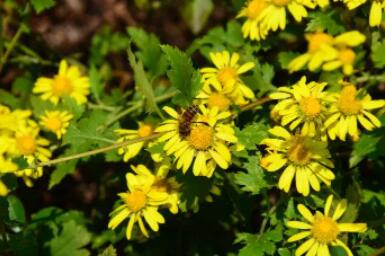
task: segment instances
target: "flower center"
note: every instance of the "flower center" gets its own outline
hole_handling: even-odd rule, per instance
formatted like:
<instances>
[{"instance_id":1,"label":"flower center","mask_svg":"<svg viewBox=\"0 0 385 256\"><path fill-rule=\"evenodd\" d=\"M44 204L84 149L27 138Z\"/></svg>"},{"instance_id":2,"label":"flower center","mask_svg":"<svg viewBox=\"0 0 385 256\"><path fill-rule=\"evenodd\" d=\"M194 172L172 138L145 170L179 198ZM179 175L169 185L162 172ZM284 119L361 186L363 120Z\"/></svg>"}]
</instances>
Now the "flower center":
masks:
<instances>
[{"instance_id":1,"label":"flower center","mask_svg":"<svg viewBox=\"0 0 385 256\"><path fill-rule=\"evenodd\" d=\"M141 137L146 137L152 135L153 129L152 125L144 124L140 126L138 130L138 135Z\"/></svg>"},{"instance_id":2,"label":"flower center","mask_svg":"<svg viewBox=\"0 0 385 256\"><path fill-rule=\"evenodd\" d=\"M311 96L310 96L302 99L300 103L300 107L303 112L308 118L312 119L316 117L320 114L321 110L321 105L318 99Z\"/></svg>"},{"instance_id":3,"label":"flower center","mask_svg":"<svg viewBox=\"0 0 385 256\"><path fill-rule=\"evenodd\" d=\"M225 67L220 69L217 75L218 80L223 84L231 80L233 80L237 78L237 72L234 68L230 67Z\"/></svg>"},{"instance_id":4,"label":"flower center","mask_svg":"<svg viewBox=\"0 0 385 256\"><path fill-rule=\"evenodd\" d=\"M47 128L48 129L52 131L57 131L61 129L62 127L62 122L60 118L58 117L50 117L50 118L46 120L45 124Z\"/></svg>"},{"instance_id":5,"label":"flower center","mask_svg":"<svg viewBox=\"0 0 385 256\"><path fill-rule=\"evenodd\" d=\"M308 164L311 158L311 154L310 150L306 147L305 142L305 138L300 136L296 136L291 140L291 145L288 150L288 159L295 164L300 165L304 165Z\"/></svg>"},{"instance_id":6,"label":"flower center","mask_svg":"<svg viewBox=\"0 0 385 256\"><path fill-rule=\"evenodd\" d=\"M309 43L308 46L308 51L311 53L313 53L317 51L321 48L322 45L327 44L331 44L333 40L333 37L325 33L320 32L309 35L307 35L307 39Z\"/></svg>"},{"instance_id":7,"label":"flower center","mask_svg":"<svg viewBox=\"0 0 385 256\"><path fill-rule=\"evenodd\" d=\"M139 190L136 190L131 193L128 193L124 199L125 202L128 207L131 211L136 212L140 211L145 206L147 201L145 193Z\"/></svg>"},{"instance_id":8,"label":"flower center","mask_svg":"<svg viewBox=\"0 0 385 256\"><path fill-rule=\"evenodd\" d=\"M248 4L246 14L249 19L256 19L262 11L267 6L265 0L253 0Z\"/></svg>"},{"instance_id":9,"label":"flower center","mask_svg":"<svg viewBox=\"0 0 385 256\"><path fill-rule=\"evenodd\" d=\"M273 3L278 6L285 6L291 1L289 0L272 0Z\"/></svg>"},{"instance_id":10,"label":"flower center","mask_svg":"<svg viewBox=\"0 0 385 256\"><path fill-rule=\"evenodd\" d=\"M227 110L231 102L230 101L227 97L221 94L216 93L209 95L208 103L209 107L218 107L220 111L221 110Z\"/></svg>"},{"instance_id":11,"label":"flower center","mask_svg":"<svg viewBox=\"0 0 385 256\"><path fill-rule=\"evenodd\" d=\"M338 103L339 110L344 114L347 115L354 115L358 114L361 110L362 109L362 105L360 101L356 99L357 90L356 89L354 85L347 85L346 87L345 85L341 91L340 96Z\"/></svg>"},{"instance_id":12,"label":"flower center","mask_svg":"<svg viewBox=\"0 0 385 256\"><path fill-rule=\"evenodd\" d=\"M197 126L192 128L188 139L191 146L198 150L205 150L209 148L212 145L213 141L214 134L213 133L213 129L209 126L203 125L201 126Z\"/></svg>"},{"instance_id":13,"label":"flower center","mask_svg":"<svg viewBox=\"0 0 385 256\"><path fill-rule=\"evenodd\" d=\"M355 60L356 55L355 54L351 49L344 49L339 52L339 57L340 61L344 64L353 64Z\"/></svg>"},{"instance_id":14,"label":"flower center","mask_svg":"<svg viewBox=\"0 0 385 256\"><path fill-rule=\"evenodd\" d=\"M71 94L73 90L73 87L69 79L63 76L56 76L53 81L52 87L53 93L56 96L62 96Z\"/></svg>"},{"instance_id":15,"label":"flower center","mask_svg":"<svg viewBox=\"0 0 385 256\"><path fill-rule=\"evenodd\" d=\"M17 138L17 147L22 154L24 155L28 155L33 154L36 150L36 142L34 137L30 135L24 135L22 136Z\"/></svg>"},{"instance_id":16,"label":"flower center","mask_svg":"<svg viewBox=\"0 0 385 256\"><path fill-rule=\"evenodd\" d=\"M315 216L315 219L313 224L312 233L313 236L318 242L323 243L331 243L331 242L336 240L339 233L338 225L337 224L332 218L325 216Z\"/></svg>"}]
</instances>

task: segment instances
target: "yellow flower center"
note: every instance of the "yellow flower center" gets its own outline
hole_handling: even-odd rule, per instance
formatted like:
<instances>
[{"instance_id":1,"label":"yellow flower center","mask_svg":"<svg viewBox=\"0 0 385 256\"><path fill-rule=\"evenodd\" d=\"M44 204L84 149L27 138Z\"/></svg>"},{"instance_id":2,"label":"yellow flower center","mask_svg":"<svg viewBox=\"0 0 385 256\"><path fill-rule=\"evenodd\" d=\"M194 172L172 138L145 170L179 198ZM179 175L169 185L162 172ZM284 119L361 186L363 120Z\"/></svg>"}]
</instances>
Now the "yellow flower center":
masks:
<instances>
[{"instance_id":1,"label":"yellow flower center","mask_svg":"<svg viewBox=\"0 0 385 256\"><path fill-rule=\"evenodd\" d=\"M311 53L313 53L317 51L321 48L322 45L332 43L333 39L333 37L325 33L319 32L307 36L307 39L309 43L308 46L308 51Z\"/></svg>"},{"instance_id":2,"label":"yellow flower center","mask_svg":"<svg viewBox=\"0 0 385 256\"><path fill-rule=\"evenodd\" d=\"M52 131L57 131L61 129L63 124L60 118L61 117L55 116L51 116L53 117L48 118L44 123L47 129L51 130Z\"/></svg>"},{"instance_id":3,"label":"yellow flower center","mask_svg":"<svg viewBox=\"0 0 385 256\"><path fill-rule=\"evenodd\" d=\"M354 85L347 85L346 87L345 85L341 91L340 96L338 103L339 110L344 114L347 115L354 115L358 114L361 110L362 109L362 105L361 101L357 100L356 97L357 91Z\"/></svg>"},{"instance_id":4,"label":"yellow flower center","mask_svg":"<svg viewBox=\"0 0 385 256\"><path fill-rule=\"evenodd\" d=\"M28 134L29 135L24 135L20 137L17 138L17 147L20 152L24 155L28 155L33 154L36 150L37 144L36 146L36 141L34 137Z\"/></svg>"},{"instance_id":5,"label":"yellow flower center","mask_svg":"<svg viewBox=\"0 0 385 256\"><path fill-rule=\"evenodd\" d=\"M340 61L344 64L353 64L355 60L356 55L355 54L351 49L344 49L339 52L339 57Z\"/></svg>"},{"instance_id":6,"label":"yellow flower center","mask_svg":"<svg viewBox=\"0 0 385 256\"><path fill-rule=\"evenodd\" d=\"M339 233L339 231L337 223L331 218L326 216L315 216L315 219L313 224L312 233L314 239L321 243L326 243L328 244L336 240Z\"/></svg>"},{"instance_id":7,"label":"yellow flower center","mask_svg":"<svg viewBox=\"0 0 385 256\"><path fill-rule=\"evenodd\" d=\"M262 11L267 5L265 0L254 0L250 2L247 7L246 14L249 19L256 19Z\"/></svg>"},{"instance_id":8,"label":"yellow flower center","mask_svg":"<svg viewBox=\"0 0 385 256\"><path fill-rule=\"evenodd\" d=\"M312 119L316 117L320 114L321 110L321 105L318 99L311 96L310 96L302 99L300 103L300 107L303 112L308 118Z\"/></svg>"},{"instance_id":9,"label":"yellow flower center","mask_svg":"<svg viewBox=\"0 0 385 256\"><path fill-rule=\"evenodd\" d=\"M237 78L237 73L236 69L235 69L231 67L225 67L220 69L217 75L218 80L223 84L229 81L234 80Z\"/></svg>"},{"instance_id":10,"label":"yellow flower center","mask_svg":"<svg viewBox=\"0 0 385 256\"><path fill-rule=\"evenodd\" d=\"M213 141L214 134L213 129L209 126L203 125L201 126L197 126L192 128L188 139L191 146L198 150L205 150L209 148L212 145Z\"/></svg>"},{"instance_id":11,"label":"yellow flower center","mask_svg":"<svg viewBox=\"0 0 385 256\"><path fill-rule=\"evenodd\" d=\"M209 96L208 103L209 107L218 107L220 111L221 110L227 110L231 102L230 101L227 97L221 94L214 93Z\"/></svg>"},{"instance_id":12,"label":"yellow flower center","mask_svg":"<svg viewBox=\"0 0 385 256\"><path fill-rule=\"evenodd\" d=\"M53 94L56 96L62 96L71 94L73 90L73 87L70 80L66 77L62 76L56 76L53 81L52 88Z\"/></svg>"},{"instance_id":13,"label":"yellow flower center","mask_svg":"<svg viewBox=\"0 0 385 256\"><path fill-rule=\"evenodd\" d=\"M288 150L288 159L295 164L300 165L304 165L308 164L311 158L311 154L310 150L306 147L305 142L305 138L300 136L296 136L292 138L291 145Z\"/></svg>"},{"instance_id":14,"label":"yellow flower center","mask_svg":"<svg viewBox=\"0 0 385 256\"><path fill-rule=\"evenodd\" d=\"M289 0L272 0L273 3L278 6L285 6L291 1Z\"/></svg>"},{"instance_id":15,"label":"yellow flower center","mask_svg":"<svg viewBox=\"0 0 385 256\"><path fill-rule=\"evenodd\" d=\"M146 124L144 124L140 126L138 130L138 135L141 137L146 137L152 135L153 130L153 126Z\"/></svg>"},{"instance_id":16,"label":"yellow flower center","mask_svg":"<svg viewBox=\"0 0 385 256\"><path fill-rule=\"evenodd\" d=\"M144 208L146 204L147 200L145 193L139 190L136 190L131 193L128 193L124 199L125 202L128 208L133 212L137 212Z\"/></svg>"}]
</instances>

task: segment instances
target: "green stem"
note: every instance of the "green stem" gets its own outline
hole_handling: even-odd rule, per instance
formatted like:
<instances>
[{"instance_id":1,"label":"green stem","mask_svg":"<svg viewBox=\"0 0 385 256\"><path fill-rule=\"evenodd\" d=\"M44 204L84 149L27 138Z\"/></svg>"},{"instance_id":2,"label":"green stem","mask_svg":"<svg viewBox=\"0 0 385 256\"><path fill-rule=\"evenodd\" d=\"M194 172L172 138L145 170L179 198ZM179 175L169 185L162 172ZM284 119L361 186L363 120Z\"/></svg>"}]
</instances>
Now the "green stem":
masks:
<instances>
[{"instance_id":1,"label":"green stem","mask_svg":"<svg viewBox=\"0 0 385 256\"><path fill-rule=\"evenodd\" d=\"M24 31L24 29L23 24L21 24L18 29L14 36L13 37L11 41L7 47L6 51L2 57L1 56L0 63L0 73L1 73L4 66L8 59L8 58L16 45L20 37Z\"/></svg>"},{"instance_id":2,"label":"green stem","mask_svg":"<svg viewBox=\"0 0 385 256\"><path fill-rule=\"evenodd\" d=\"M286 196L283 195L283 193L281 193L277 203L271 207L266 215L263 220L260 228L259 235L261 235L263 234L265 230L269 219L271 214L273 214L281 203L283 201L282 198Z\"/></svg>"},{"instance_id":3,"label":"green stem","mask_svg":"<svg viewBox=\"0 0 385 256\"><path fill-rule=\"evenodd\" d=\"M361 83L369 81L372 81L385 82L385 75L372 75L368 74L361 77L354 78L353 77L352 82L359 83Z\"/></svg>"},{"instance_id":4,"label":"green stem","mask_svg":"<svg viewBox=\"0 0 385 256\"><path fill-rule=\"evenodd\" d=\"M374 252L368 256L379 256L383 254L384 252L385 254L385 246L383 247L382 247L378 249Z\"/></svg>"}]
</instances>

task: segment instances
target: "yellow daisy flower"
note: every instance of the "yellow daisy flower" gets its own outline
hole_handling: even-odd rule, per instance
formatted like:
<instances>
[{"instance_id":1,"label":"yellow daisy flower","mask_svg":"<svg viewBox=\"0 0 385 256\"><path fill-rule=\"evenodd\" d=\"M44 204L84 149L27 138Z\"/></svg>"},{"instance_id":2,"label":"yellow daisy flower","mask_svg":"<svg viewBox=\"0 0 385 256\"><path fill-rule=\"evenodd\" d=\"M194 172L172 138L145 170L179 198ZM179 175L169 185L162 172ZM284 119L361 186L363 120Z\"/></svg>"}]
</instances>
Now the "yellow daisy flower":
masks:
<instances>
[{"instance_id":1,"label":"yellow daisy flower","mask_svg":"<svg viewBox=\"0 0 385 256\"><path fill-rule=\"evenodd\" d=\"M308 49L307 53L301 55L295 58L288 64L288 68L289 72L293 72L297 71L301 69L307 64L310 71L316 71L325 61L329 61L334 59L338 56L338 52L332 45L334 40L332 36L326 33L322 32L317 32L310 34L306 34L305 37L308 42Z\"/></svg>"},{"instance_id":2,"label":"yellow daisy flower","mask_svg":"<svg viewBox=\"0 0 385 256\"><path fill-rule=\"evenodd\" d=\"M236 143L237 139L234 134L234 131L231 125L223 122L231 116L230 112L224 111L219 113L218 108L207 108L202 105L199 106L200 113L197 113L191 121L189 134L185 137L179 130L183 113L179 114L173 109L169 107L162 108L173 118L163 122L161 126L156 129L157 132L165 132L158 140L165 142L164 149L167 155L174 155L177 163L176 165L177 169L182 169L184 174L192 164L194 176L204 176L211 177L217 164L223 169L227 169L231 162L231 153L228 145L231 143Z\"/></svg>"},{"instance_id":3,"label":"yellow daisy flower","mask_svg":"<svg viewBox=\"0 0 385 256\"><path fill-rule=\"evenodd\" d=\"M153 135L155 127L152 124L148 123L140 122L138 123L139 127L137 130L125 129L119 129L115 130L116 133L120 136L122 136L116 141L120 142L146 137ZM118 149L118 154L123 155L123 160L126 162L133 158L134 157L138 154L139 154L143 147L149 143L145 141L134 143Z\"/></svg>"},{"instance_id":4,"label":"yellow daisy flower","mask_svg":"<svg viewBox=\"0 0 385 256\"><path fill-rule=\"evenodd\" d=\"M248 38L248 37L252 40L258 40L265 39L268 33L267 27L261 27L259 20L259 16L264 9L268 6L268 1L264 0L251 0L247 2L245 7L241 10L237 16L237 18L245 17L248 19L244 23L242 27L243 38Z\"/></svg>"},{"instance_id":5,"label":"yellow daisy flower","mask_svg":"<svg viewBox=\"0 0 385 256\"><path fill-rule=\"evenodd\" d=\"M269 138L265 139L260 143L267 146L268 154L261 159L260 164L263 168L270 172L274 172L279 170L285 168L278 182L278 188L288 193L295 175L296 188L298 192L306 196L310 194L310 187L316 191L320 191L320 180L330 187L331 181L336 177L330 169L334 167L330 154L327 148L327 142L316 140L306 136L292 135L282 127L276 126L268 131L277 138Z\"/></svg>"},{"instance_id":6,"label":"yellow daisy flower","mask_svg":"<svg viewBox=\"0 0 385 256\"><path fill-rule=\"evenodd\" d=\"M254 99L255 96L252 90L246 86L239 76L240 75L252 69L256 65L252 62L248 62L239 66L238 62L240 57L237 53L230 54L227 50L222 52L215 52L210 53L210 57L216 68L210 67L202 68L201 70L203 82L203 91L211 91L209 87L214 87L216 91L220 92L227 97L232 99L238 105L246 104L250 99Z\"/></svg>"},{"instance_id":7,"label":"yellow daisy flower","mask_svg":"<svg viewBox=\"0 0 385 256\"><path fill-rule=\"evenodd\" d=\"M368 1L366 0L339 0L345 3L343 4L346 4L349 10L352 10L358 7Z\"/></svg>"},{"instance_id":8,"label":"yellow daisy flower","mask_svg":"<svg viewBox=\"0 0 385 256\"><path fill-rule=\"evenodd\" d=\"M216 107L221 111L225 111L229 109L231 105L235 103L232 97L230 97L231 93L232 92L227 92L223 90L224 88L222 87L217 89L217 88L210 86L204 86L200 91L196 97L196 101L197 103L206 105L210 108Z\"/></svg>"},{"instance_id":9,"label":"yellow daisy flower","mask_svg":"<svg viewBox=\"0 0 385 256\"><path fill-rule=\"evenodd\" d=\"M22 178L27 187L32 187L33 185L33 180L35 180L43 176L43 168L41 167L40 167L33 169L29 168L20 170L17 170L14 172L15 176ZM25 158L29 166L30 165L34 165L38 163L36 157L32 156L26 156Z\"/></svg>"},{"instance_id":10,"label":"yellow daisy flower","mask_svg":"<svg viewBox=\"0 0 385 256\"><path fill-rule=\"evenodd\" d=\"M40 125L49 131L55 133L58 139L62 139L61 138L66 132L69 125L69 121L73 118L72 114L66 111L46 111L40 118Z\"/></svg>"},{"instance_id":11,"label":"yellow daisy flower","mask_svg":"<svg viewBox=\"0 0 385 256\"><path fill-rule=\"evenodd\" d=\"M301 22L303 18L308 16L307 10L305 7L313 9L316 5L310 0L266 0L267 6L261 12L258 18L260 23L260 27L265 28L268 30L276 31L279 29L284 30L286 26L286 17L287 15L286 13L288 10L297 22Z\"/></svg>"},{"instance_id":12,"label":"yellow daisy flower","mask_svg":"<svg viewBox=\"0 0 385 256\"><path fill-rule=\"evenodd\" d=\"M28 126L28 123L30 123L30 119L29 118L32 114L33 113L29 110L21 110L17 109L12 111L7 107L0 105L0 130L6 130L10 132L14 132L24 127Z\"/></svg>"},{"instance_id":13,"label":"yellow daisy flower","mask_svg":"<svg viewBox=\"0 0 385 256\"><path fill-rule=\"evenodd\" d=\"M315 136L320 131L327 114L327 108L326 104L329 98L328 93L323 91L327 83L323 83L311 82L306 85L306 77L302 77L301 80L290 88L286 87L279 87L277 92L276 92L268 96L273 99L280 100L274 108L274 109L281 117L281 125L284 126L289 125L289 129L292 130L296 129L300 125L302 125L301 132L302 135Z\"/></svg>"},{"instance_id":14,"label":"yellow daisy flower","mask_svg":"<svg viewBox=\"0 0 385 256\"><path fill-rule=\"evenodd\" d=\"M33 93L40 94L43 100L48 100L55 104L57 104L64 96L68 96L74 99L79 104L83 104L87 102L87 96L89 93L90 84L89 83L89 78L86 76L82 76L79 67L74 65L70 66L68 65L67 61L63 60L60 62L58 74L53 77L55 78L42 77L37 80L33 89Z\"/></svg>"},{"instance_id":15,"label":"yellow daisy flower","mask_svg":"<svg viewBox=\"0 0 385 256\"><path fill-rule=\"evenodd\" d=\"M158 211L158 207L163 204L168 203L168 193L162 192L152 189L155 179L148 176L139 175L135 175L131 173L127 173L126 178L128 191L123 193L118 194L123 203L110 213L112 217L108 224L108 228L114 229L123 221L127 218L129 218L129 220L126 231L126 236L128 240L132 237L133 224L138 223L140 229L144 236L149 237L148 232L143 222L143 218L153 231L159 231L159 224L165 223L165 219ZM142 167L140 171L143 171Z\"/></svg>"},{"instance_id":16,"label":"yellow daisy flower","mask_svg":"<svg viewBox=\"0 0 385 256\"><path fill-rule=\"evenodd\" d=\"M336 139L336 137L344 141L348 134L354 138L358 138L359 134L358 123L360 123L365 129L370 131L377 127L381 126L379 119L369 111L380 108L385 106L385 100L372 100L370 95L366 91L362 90L362 97L358 97L358 93L355 85L348 83L343 83L343 86L340 92L332 94L332 104L329 109L329 116L325 122L324 127L327 131L327 133L332 140Z\"/></svg>"},{"instance_id":17,"label":"yellow daisy flower","mask_svg":"<svg viewBox=\"0 0 385 256\"><path fill-rule=\"evenodd\" d=\"M372 3L369 16L369 22L370 26L374 27L375 26L380 26L382 19L383 10L385 9L385 0L373 0Z\"/></svg>"},{"instance_id":18,"label":"yellow daisy flower","mask_svg":"<svg viewBox=\"0 0 385 256\"><path fill-rule=\"evenodd\" d=\"M337 222L343 215L347 209L347 201L344 199L338 202L338 203L332 214L332 207L333 197L331 194L327 199L323 213L318 211L314 214L305 206L300 203L297 207L298 210L306 221L307 222L297 221L288 221L287 224L288 227L301 230L302 231L292 236L288 240L288 242L294 242L308 237L308 240L298 247L295 253L296 256L300 256L306 253L306 255L323 256L330 256L329 246L339 246L344 249L348 256L353 256L353 254L347 245L338 238L342 232L355 232L359 233L367 231L367 225L364 223L339 223Z\"/></svg>"}]
</instances>

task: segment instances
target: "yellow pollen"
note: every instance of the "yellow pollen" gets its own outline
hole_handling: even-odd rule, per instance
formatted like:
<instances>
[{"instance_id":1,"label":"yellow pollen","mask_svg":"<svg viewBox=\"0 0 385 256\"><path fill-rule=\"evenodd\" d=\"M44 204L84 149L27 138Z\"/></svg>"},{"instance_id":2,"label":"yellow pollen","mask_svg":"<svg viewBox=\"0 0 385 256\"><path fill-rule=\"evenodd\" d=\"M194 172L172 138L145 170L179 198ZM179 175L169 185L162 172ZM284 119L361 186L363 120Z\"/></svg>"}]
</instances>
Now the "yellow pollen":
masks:
<instances>
[{"instance_id":1,"label":"yellow pollen","mask_svg":"<svg viewBox=\"0 0 385 256\"><path fill-rule=\"evenodd\" d=\"M313 225L312 231L312 235L314 239L321 243L324 243L329 244L337 239L339 232L338 226L336 222L331 218L326 216L318 215L315 218Z\"/></svg>"},{"instance_id":2,"label":"yellow pollen","mask_svg":"<svg viewBox=\"0 0 385 256\"><path fill-rule=\"evenodd\" d=\"M308 118L312 119L316 117L320 114L321 110L321 105L318 99L311 96L310 96L302 99L300 103L300 107L303 112Z\"/></svg>"},{"instance_id":3,"label":"yellow pollen","mask_svg":"<svg viewBox=\"0 0 385 256\"><path fill-rule=\"evenodd\" d=\"M30 135L27 134L17 138L17 147L22 154L24 155L28 155L33 154L36 150L36 142L34 137Z\"/></svg>"},{"instance_id":4,"label":"yellow pollen","mask_svg":"<svg viewBox=\"0 0 385 256\"><path fill-rule=\"evenodd\" d=\"M130 210L134 212L138 212L139 211L145 207L147 201L146 196L143 191L137 190L136 190L131 193L126 194L124 200L127 206Z\"/></svg>"},{"instance_id":5,"label":"yellow pollen","mask_svg":"<svg viewBox=\"0 0 385 256\"><path fill-rule=\"evenodd\" d=\"M294 136L291 141L291 145L288 150L288 159L295 164L300 165L304 165L308 164L311 158L311 154L310 150L306 147L305 142L305 138L300 136Z\"/></svg>"},{"instance_id":6,"label":"yellow pollen","mask_svg":"<svg viewBox=\"0 0 385 256\"><path fill-rule=\"evenodd\" d=\"M69 82L69 79L63 76L56 76L53 81L52 86L53 95L61 97L59 96L69 95L71 94L73 90L73 86L72 85L70 80Z\"/></svg>"},{"instance_id":7,"label":"yellow pollen","mask_svg":"<svg viewBox=\"0 0 385 256\"><path fill-rule=\"evenodd\" d=\"M262 11L263 10L264 10L267 5L265 0L254 0L250 2L247 7L246 14L249 19L256 19Z\"/></svg>"},{"instance_id":8,"label":"yellow pollen","mask_svg":"<svg viewBox=\"0 0 385 256\"><path fill-rule=\"evenodd\" d=\"M230 67L225 67L220 69L217 75L218 80L223 84L224 84L229 81L237 79L237 72L234 68Z\"/></svg>"},{"instance_id":9,"label":"yellow pollen","mask_svg":"<svg viewBox=\"0 0 385 256\"><path fill-rule=\"evenodd\" d=\"M356 97L357 91L354 85L345 85L341 91L340 96L338 103L339 110L344 114L347 115L355 115L359 113L361 111L362 107L361 101L357 100Z\"/></svg>"},{"instance_id":10,"label":"yellow pollen","mask_svg":"<svg viewBox=\"0 0 385 256\"><path fill-rule=\"evenodd\" d=\"M140 125L140 126L138 130L138 135L141 137L146 137L152 135L153 130L153 126L147 124L144 124Z\"/></svg>"},{"instance_id":11,"label":"yellow pollen","mask_svg":"<svg viewBox=\"0 0 385 256\"><path fill-rule=\"evenodd\" d=\"M289 0L272 0L273 3L278 6L285 6L291 1Z\"/></svg>"},{"instance_id":12,"label":"yellow pollen","mask_svg":"<svg viewBox=\"0 0 385 256\"><path fill-rule=\"evenodd\" d=\"M212 144L213 143L213 139L214 133L213 135L213 130L210 126L204 125L200 126L197 126L192 128L188 139L191 146L198 150L205 150L209 148Z\"/></svg>"},{"instance_id":13,"label":"yellow pollen","mask_svg":"<svg viewBox=\"0 0 385 256\"><path fill-rule=\"evenodd\" d=\"M52 116L48 118L44 121L46 128L52 131L57 131L61 129L63 124L60 118L61 117L56 116Z\"/></svg>"},{"instance_id":14,"label":"yellow pollen","mask_svg":"<svg viewBox=\"0 0 385 256\"><path fill-rule=\"evenodd\" d=\"M308 51L311 53L313 53L317 51L321 48L322 45L327 44L331 44L333 40L333 37L325 33L319 32L312 34L306 36L309 43L308 44Z\"/></svg>"},{"instance_id":15,"label":"yellow pollen","mask_svg":"<svg viewBox=\"0 0 385 256\"><path fill-rule=\"evenodd\" d=\"M221 110L227 110L231 102L230 101L227 97L221 94L214 93L209 96L208 103L209 107L218 107L220 111Z\"/></svg>"},{"instance_id":16,"label":"yellow pollen","mask_svg":"<svg viewBox=\"0 0 385 256\"><path fill-rule=\"evenodd\" d=\"M339 52L339 57L340 61L344 64L353 64L355 60L356 55L355 54L351 49L344 49Z\"/></svg>"}]
</instances>

